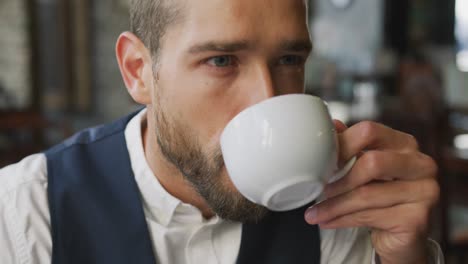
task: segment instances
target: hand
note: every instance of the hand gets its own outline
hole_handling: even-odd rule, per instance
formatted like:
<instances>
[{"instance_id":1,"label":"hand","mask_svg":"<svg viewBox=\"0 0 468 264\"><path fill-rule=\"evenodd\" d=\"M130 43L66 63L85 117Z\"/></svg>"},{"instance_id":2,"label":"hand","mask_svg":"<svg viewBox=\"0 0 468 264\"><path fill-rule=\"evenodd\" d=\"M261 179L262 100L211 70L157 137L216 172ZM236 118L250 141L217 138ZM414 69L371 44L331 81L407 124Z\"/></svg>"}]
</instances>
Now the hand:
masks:
<instances>
[{"instance_id":1,"label":"hand","mask_svg":"<svg viewBox=\"0 0 468 264\"><path fill-rule=\"evenodd\" d=\"M310 224L319 224L322 229L332 229L356 227L369 227L371 231L371 239L376 252L383 263L423 263L427 261L426 243L430 211L439 199L439 187L436 179L437 167L434 161L428 156L419 152L418 145L414 137L373 122L362 122L348 129L341 123L337 121L336 126L339 132L340 160L345 162L354 156L358 156L358 160L348 175L325 188L325 194L326 200L308 209L305 215L306 221Z\"/></svg>"}]
</instances>

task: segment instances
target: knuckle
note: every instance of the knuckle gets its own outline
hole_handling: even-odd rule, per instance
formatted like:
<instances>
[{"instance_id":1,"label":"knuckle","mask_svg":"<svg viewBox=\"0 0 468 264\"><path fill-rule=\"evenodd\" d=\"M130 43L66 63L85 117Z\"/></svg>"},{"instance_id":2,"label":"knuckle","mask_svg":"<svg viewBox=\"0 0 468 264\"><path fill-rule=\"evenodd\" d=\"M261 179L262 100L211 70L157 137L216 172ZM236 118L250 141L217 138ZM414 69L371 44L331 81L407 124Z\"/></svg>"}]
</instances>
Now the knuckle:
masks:
<instances>
[{"instance_id":1,"label":"knuckle","mask_svg":"<svg viewBox=\"0 0 468 264\"><path fill-rule=\"evenodd\" d=\"M364 212L359 213L358 217L356 219L358 225L368 225L372 223L374 218L373 214L371 212L367 211L362 211Z\"/></svg>"},{"instance_id":2,"label":"knuckle","mask_svg":"<svg viewBox=\"0 0 468 264\"><path fill-rule=\"evenodd\" d=\"M439 200L440 192L440 187L436 180L426 180L422 185L422 192L425 194L431 205L435 204Z\"/></svg>"},{"instance_id":3,"label":"knuckle","mask_svg":"<svg viewBox=\"0 0 468 264\"><path fill-rule=\"evenodd\" d=\"M407 138L407 147L408 149L419 150L420 148L420 146L418 141L413 135L405 133Z\"/></svg>"},{"instance_id":4,"label":"knuckle","mask_svg":"<svg viewBox=\"0 0 468 264\"><path fill-rule=\"evenodd\" d=\"M414 210L413 208L413 213L411 221L412 226L414 226L420 233L424 233L428 230L429 226L429 217L430 213L429 210L425 209L418 209Z\"/></svg>"},{"instance_id":5,"label":"knuckle","mask_svg":"<svg viewBox=\"0 0 468 264\"><path fill-rule=\"evenodd\" d=\"M378 127L376 123L369 121L364 121L359 124L361 132L361 136L366 140L371 140L375 139L377 132Z\"/></svg>"},{"instance_id":6,"label":"knuckle","mask_svg":"<svg viewBox=\"0 0 468 264\"><path fill-rule=\"evenodd\" d=\"M379 178L380 174L380 170L383 168L382 159L377 151L368 151L362 157L361 156L364 168L365 172L373 176L371 177L376 179Z\"/></svg>"},{"instance_id":7,"label":"knuckle","mask_svg":"<svg viewBox=\"0 0 468 264\"><path fill-rule=\"evenodd\" d=\"M426 169L428 173L432 178L436 178L438 173L438 166L434 159L426 155L423 155L423 160L424 166Z\"/></svg>"},{"instance_id":8,"label":"knuckle","mask_svg":"<svg viewBox=\"0 0 468 264\"><path fill-rule=\"evenodd\" d=\"M366 202L367 202L374 198L373 197L372 187L368 186L369 185L365 185L359 188L354 191L357 199L360 201L365 203Z\"/></svg>"}]
</instances>

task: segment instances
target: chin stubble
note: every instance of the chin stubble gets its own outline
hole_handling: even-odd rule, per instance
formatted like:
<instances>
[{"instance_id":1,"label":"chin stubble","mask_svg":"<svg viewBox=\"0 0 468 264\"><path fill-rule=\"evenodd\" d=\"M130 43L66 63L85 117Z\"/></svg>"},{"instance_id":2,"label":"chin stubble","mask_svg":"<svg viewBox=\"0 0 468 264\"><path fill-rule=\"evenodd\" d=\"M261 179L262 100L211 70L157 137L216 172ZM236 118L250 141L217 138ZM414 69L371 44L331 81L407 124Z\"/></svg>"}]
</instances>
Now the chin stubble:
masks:
<instances>
[{"instance_id":1,"label":"chin stubble","mask_svg":"<svg viewBox=\"0 0 468 264\"><path fill-rule=\"evenodd\" d=\"M158 144L162 153L166 160L173 164L183 175L185 179L197 192L200 196L204 198L210 208L221 218L228 220L246 223L248 222L252 223L259 222L268 214L269 210L263 206L255 204L244 197L236 190L228 187L228 185L221 177L224 164L222 153L219 146L213 148L204 153L195 133L190 133L190 129L177 122L175 118L169 119L167 115L159 109L155 111L157 130L156 132Z\"/></svg>"}]
</instances>

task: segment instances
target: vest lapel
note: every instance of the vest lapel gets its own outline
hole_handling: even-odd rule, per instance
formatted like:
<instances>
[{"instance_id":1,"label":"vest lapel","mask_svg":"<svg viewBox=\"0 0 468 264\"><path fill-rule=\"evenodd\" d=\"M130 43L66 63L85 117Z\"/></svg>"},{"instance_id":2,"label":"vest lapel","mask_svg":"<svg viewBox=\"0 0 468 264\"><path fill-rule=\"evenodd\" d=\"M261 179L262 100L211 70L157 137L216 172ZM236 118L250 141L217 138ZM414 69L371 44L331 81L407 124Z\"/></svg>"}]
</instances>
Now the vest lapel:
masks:
<instances>
[{"instance_id":1,"label":"vest lapel","mask_svg":"<svg viewBox=\"0 0 468 264\"><path fill-rule=\"evenodd\" d=\"M117 264L122 263L155 264L155 259L138 189L132 172L124 135L124 129L131 116L112 125L86 131L79 134L60 146L46 152L48 171L48 188L53 246L52 259L53 264L78 264L110 263Z\"/></svg>"}]
</instances>

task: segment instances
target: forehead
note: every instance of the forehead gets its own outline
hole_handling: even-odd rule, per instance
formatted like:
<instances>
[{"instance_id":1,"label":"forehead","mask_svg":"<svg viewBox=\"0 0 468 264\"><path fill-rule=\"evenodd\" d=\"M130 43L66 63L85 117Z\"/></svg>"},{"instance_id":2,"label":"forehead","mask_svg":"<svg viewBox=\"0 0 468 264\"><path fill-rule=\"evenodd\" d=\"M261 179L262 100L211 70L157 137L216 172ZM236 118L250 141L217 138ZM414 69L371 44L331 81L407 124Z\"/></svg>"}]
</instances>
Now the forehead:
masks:
<instances>
[{"instance_id":1,"label":"forehead","mask_svg":"<svg viewBox=\"0 0 468 264\"><path fill-rule=\"evenodd\" d=\"M255 40L270 40L282 38L308 38L306 11L306 6L303 0L182 0L184 18L181 21L178 34L186 37L190 39L239 38Z\"/></svg>"},{"instance_id":2,"label":"forehead","mask_svg":"<svg viewBox=\"0 0 468 264\"><path fill-rule=\"evenodd\" d=\"M182 0L190 14L194 15L195 14L201 12L206 15L210 15L216 13L229 14L238 17L247 17L253 15L258 16L275 17L281 14L289 13L293 12L298 14L301 13L305 14L306 10L305 0Z\"/></svg>"}]
</instances>

